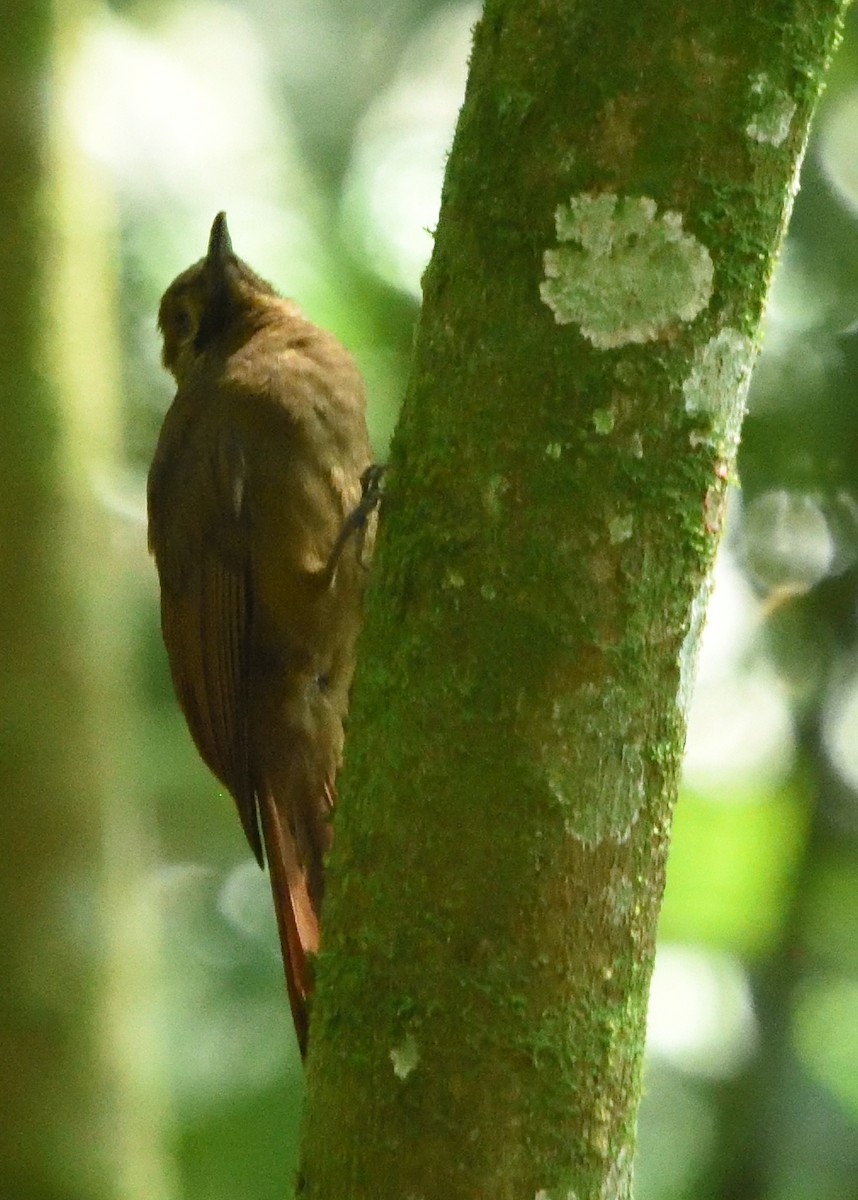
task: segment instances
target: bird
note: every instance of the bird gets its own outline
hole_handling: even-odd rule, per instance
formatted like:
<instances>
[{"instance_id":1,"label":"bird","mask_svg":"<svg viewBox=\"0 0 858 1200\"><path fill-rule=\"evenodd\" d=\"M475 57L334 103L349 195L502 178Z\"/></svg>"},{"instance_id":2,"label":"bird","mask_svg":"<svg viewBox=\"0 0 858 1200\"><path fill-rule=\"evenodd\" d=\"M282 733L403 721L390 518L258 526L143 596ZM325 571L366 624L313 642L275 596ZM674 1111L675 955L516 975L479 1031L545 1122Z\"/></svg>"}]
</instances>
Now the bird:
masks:
<instances>
[{"instance_id":1,"label":"bird","mask_svg":"<svg viewBox=\"0 0 858 1200\"><path fill-rule=\"evenodd\" d=\"M234 253L225 213L219 212L212 223L206 256L177 276L162 296L158 316L164 366L175 378L176 394L164 418L147 481L148 538L160 584L161 628L176 696L199 755L234 800L246 838L261 867L267 860L294 1025L302 1057L306 1055L313 955L318 951L325 855L332 841L331 820L362 612L362 602L383 469L374 463L366 424L364 383L352 356L334 336L310 322L293 300L283 297Z\"/></svg>"}]
</instances>

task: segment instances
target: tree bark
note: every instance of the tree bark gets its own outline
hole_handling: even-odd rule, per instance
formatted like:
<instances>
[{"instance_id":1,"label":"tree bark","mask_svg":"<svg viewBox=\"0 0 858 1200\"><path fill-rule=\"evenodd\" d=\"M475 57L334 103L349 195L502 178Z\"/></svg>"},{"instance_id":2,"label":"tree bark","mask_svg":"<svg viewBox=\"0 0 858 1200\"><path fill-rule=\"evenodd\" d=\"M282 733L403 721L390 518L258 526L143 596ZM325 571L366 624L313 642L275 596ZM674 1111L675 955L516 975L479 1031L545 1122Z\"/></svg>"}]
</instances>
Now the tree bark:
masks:
<instances>
[{"instance_id":1,"label":"tree bark","mask_svg":"<svg viewBox=\"0 0 858 1200\"><path fill-rule=\"evenodd\" d=\"M841 0L614 4L488 0L475 37L467 95L451 154L409 389L393 451L331 856L311 1039L300 1195L315 1200L507 1198L629 1198L648 991L671 819L685 737L685 710L769 276L786 223L811 116L844 10Z\"/></svg>"}]
</instances>

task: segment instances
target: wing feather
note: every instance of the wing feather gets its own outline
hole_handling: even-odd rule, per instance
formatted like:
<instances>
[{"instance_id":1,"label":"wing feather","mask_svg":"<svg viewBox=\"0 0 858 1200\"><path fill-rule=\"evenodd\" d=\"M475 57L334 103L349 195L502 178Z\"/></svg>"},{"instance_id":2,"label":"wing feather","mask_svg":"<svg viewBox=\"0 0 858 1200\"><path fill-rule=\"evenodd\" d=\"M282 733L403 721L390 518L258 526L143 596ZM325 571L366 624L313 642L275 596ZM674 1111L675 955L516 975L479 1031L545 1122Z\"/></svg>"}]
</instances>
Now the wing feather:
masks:
<instances>
[{"instance_id":1,"label":"wing feather","mask_svg":"<svg viewBox=\"0 0 858 1200\"><path fill-rule=\"evenodd\" d=\"M186 569L180 591L162 590L162 630L176 691L191 734L202 759L235 798L244 831L258 861L263 859L249 758L248 705L250 634L249 626L250 610L246 572L232 568L216 554L202 550L195 564Z\"/></svg>"},{"instance_id":2,"label":"wing feather","mask_svg":"<svg viewBox=\"0 0 858 1200\"><path fill-rule=\"evenodd\" d=\"M159 447L149 478L150 544L156 558L161 584L162 629L177 695L200 756L235 799L246 836L260 864L262 855L250 758L248 725L252 608L245 526L242 507L245 463L242 447L234 432L213 427L194 455L186 453L191 438L178 427L164 443L173 453Z\"/></svg>"}]
</instances>

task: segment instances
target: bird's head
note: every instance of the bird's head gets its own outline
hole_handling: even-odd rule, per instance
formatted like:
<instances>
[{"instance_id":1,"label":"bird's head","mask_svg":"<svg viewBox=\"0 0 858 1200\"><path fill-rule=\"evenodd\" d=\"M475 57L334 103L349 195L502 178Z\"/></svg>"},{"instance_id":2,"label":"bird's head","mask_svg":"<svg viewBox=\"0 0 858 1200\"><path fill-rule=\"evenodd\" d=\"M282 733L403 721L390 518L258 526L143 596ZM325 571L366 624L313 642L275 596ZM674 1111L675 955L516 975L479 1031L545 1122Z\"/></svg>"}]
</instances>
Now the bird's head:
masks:
<instances>
[{"instance_id":1,"label":"bird's head","mask_svg":"<svg viewBox=\"0 0 858 1200\"><path fill-rule=\"evenodd\" d=\"M272 299L279 300L278 293L234 253L225 214L220 211L213 221L206 256L177 276L164 293L159 308L158 323L163 339L162 362L178 381L185 374L197 358L221 339L227 339L252 323L253 312L269 307Z\"/></svg>"}]
</instances>

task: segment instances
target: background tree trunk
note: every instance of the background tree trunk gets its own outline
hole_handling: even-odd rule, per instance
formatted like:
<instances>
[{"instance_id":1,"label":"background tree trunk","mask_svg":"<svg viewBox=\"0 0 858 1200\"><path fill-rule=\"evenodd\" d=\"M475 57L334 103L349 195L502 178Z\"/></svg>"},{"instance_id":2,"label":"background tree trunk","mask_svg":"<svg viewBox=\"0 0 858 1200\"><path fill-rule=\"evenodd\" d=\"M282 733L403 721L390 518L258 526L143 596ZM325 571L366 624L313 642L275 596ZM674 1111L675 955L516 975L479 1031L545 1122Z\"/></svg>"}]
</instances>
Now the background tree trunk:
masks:
<instances>
[{"instance_id":1,"label":"background tree trunk","mask_svg":"<svg viewBox=\"0 0 858 1200\"><path fill-rule=\"evenodd\" d=\"M84 736L86 691L79 655L79 599L73 581L74 549L65 544L71 502L63 481L58 395L49 381L50 310L43 301L50 228L45 209L48 134L44 98L52 45L48 6L18 1L5 7L0 66L5 102L0 117L0 238L6 303L0 328L0 369L4 383L3 435L0 439L4 502L0 508L4 608L2 626L2 692L4 845L0 872L2 936L4 1057L0 1173L3 1194L27 1200L102 1196L111 1192L107 1152L107 1076L99 1070L93 1035L102 1010L91 911L81 910L101 858L101 828L90 741Z\"/></svg>"},{"instance_id":2,"label":"background tree trunk","mask_svg":"<svg viewBox=\"0 0 858 1200\"><path fill-rule=\"evenodd\" d=\"M767 284L786 221L811 114L845 6L838 0L751 4L535 5L525 0L490 0L476 31L469 87L450 161L410 388L394 449L331 863L313 1024L300 1195L316 1200L459 1197L629 1197L647 996L671 816L684 740L684 713Z\"/></svg>"},{"instance_id":3,"label":"background tree trunk","mask_svg":"<svg viewBox=\"0 0 858 1200\"><path fill-rule=\"evenodd\" d=\"M151 1016L153 922L138 889L147 854L135 814L135 788L128 758L133 694L128 648L127 580L117 568L112 524L96 492L115 465L119 434L109 212L103 183L86 167L66 117L66 68L88 5L67 5L51 19L50 5L15 0L5 7L0 69L6 103L0 115L0 223L5 301L0 329L0 358L5 400L0 455L5 494L0 510L0 575L3 579L2 662L3 851L0 874L3 980L0 1003L4 1053L0 1193L18 1200L96 1200L100 1197L155 1200L168 1194Z\"/></svg>"}]
</instances>

